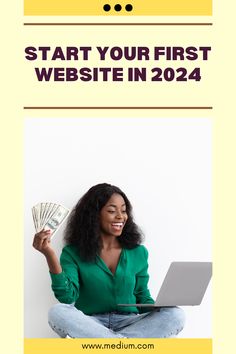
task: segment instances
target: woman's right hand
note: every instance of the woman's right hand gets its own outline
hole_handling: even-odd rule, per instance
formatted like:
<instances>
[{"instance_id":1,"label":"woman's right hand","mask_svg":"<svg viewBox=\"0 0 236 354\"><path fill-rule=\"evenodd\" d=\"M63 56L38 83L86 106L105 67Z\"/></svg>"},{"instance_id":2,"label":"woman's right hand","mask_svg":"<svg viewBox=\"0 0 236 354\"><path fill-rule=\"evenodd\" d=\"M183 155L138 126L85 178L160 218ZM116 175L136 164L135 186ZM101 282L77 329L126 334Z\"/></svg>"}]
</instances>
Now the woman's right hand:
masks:
<instances>
[{"instance_id":1,"label":"woman's right hand","mask_svg":"<svg viewBox=\"0 0 236 354\"><path fill-rule=\"evenodd\" d=\"M40 252L46 256L53 254L54 252L53 248L51 246L51 230L44 230L44 229L39 232L35 234L33 241L33 247Z\"/></svg>"},{"instance_id":2,"label":"woman's right hand","mask_svg":"<svg viewBox=\"0 0 236 354\"><path fill-rule=\"evenodd\" d=\"M56 274L62 273L62 269L59 261L56 254L51 246L51 231L49 230L44 230L43 228L43 230L35 234L33 242L33 247L44 255L46 258L50 272Z\"/></svg>"}]
</instances>

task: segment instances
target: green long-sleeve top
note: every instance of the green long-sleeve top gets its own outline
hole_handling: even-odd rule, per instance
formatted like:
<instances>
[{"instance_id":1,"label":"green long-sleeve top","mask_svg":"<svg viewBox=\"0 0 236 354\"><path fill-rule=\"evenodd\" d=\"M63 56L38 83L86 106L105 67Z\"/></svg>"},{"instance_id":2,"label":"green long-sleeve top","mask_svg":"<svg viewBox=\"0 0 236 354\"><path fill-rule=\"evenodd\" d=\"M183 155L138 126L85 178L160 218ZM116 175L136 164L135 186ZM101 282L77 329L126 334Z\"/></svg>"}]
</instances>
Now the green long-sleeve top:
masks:
<instances>
[{"instance_id":1,"label":"green long-sleeve top","mask_svg":"<svg viewBox=\"0 0 236 354\"><path fill-rule=\"evenodd\" d=\"M120 303L122 304L147 303L154 303L147 286L149 277L148 272L148 253L145 247L141 245L131 249L123 249L114 275L102 259L97 255L95 262L86 262L81 260L75 247L70 245L63 248L60 260L62 268L62 272L58 274L54 274L50 273L52 281L52 288L56 297L60 302L69 304L74 303L76 307L87 315L117 311L138 313L148 311L148 308L143 308L139 310L137 307L126 307L116 306Z\"/></svg>"}]
</instances>

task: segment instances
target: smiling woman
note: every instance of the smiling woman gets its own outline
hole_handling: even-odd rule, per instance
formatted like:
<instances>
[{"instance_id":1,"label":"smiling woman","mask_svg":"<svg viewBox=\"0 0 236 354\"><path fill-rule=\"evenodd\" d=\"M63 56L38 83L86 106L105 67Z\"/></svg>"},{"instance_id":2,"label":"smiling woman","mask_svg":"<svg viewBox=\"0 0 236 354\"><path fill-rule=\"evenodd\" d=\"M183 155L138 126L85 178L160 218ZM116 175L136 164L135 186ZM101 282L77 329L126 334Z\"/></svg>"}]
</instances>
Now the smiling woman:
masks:
<instances>
[{"instance_id":1,"label":"smiling woman","mask_svg":"<svg viewBox=\"0 0 236 354\"><path fill-rule=\"evenodd\" d=\"M119 306L118 303L135 304L154 304L148 288L148 254L146 248L141 245L142 238L140 230L133 220L131 204L124 192L117 187L106 183L102 183L94 186L80 199L70 215L64 238L67 245L63 248L59 262L50 242L50 232L43 230L35 235L33 246L46 257L50 272L54 294L61 304L54 305L49 312L49 323L53 330L61 337L69 336L73 338L95 337L110 338L138 337L149 338L168 337L176 335L182 330L184 321L183 311L178 308L162 308L159 312L148 307Z\"/></svg>"},{"instance_id":2,"label":"smiling woman","mask_svg":"<svg viewBox=\"0 0 236 354\"><path fill-rule=\"evenodd\" d=\"M86 261L94 261L96 257L100 253L103 248L108 248L110 244L117 245L121 248L124 247L130 249L142 243L142 236L141 231L135 223L132 214L132 206L129 200L123 191L119 188L106 183L102 183L91 187L78 202L70 215L67 227L65 231L65 242L69 245L74 245L78 250L80 257ZM123 223L121 227L113 224L118 222Z\"/></svg>"}]
</instances>

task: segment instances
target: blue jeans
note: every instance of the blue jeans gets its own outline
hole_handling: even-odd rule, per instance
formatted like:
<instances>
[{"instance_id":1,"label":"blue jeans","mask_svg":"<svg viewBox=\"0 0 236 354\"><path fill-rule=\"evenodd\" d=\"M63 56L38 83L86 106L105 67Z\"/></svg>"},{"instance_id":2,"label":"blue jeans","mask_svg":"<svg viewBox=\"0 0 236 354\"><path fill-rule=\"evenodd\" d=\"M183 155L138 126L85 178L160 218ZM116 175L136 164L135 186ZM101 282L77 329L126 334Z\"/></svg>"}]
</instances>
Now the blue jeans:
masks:
<instances>
[{"instance_id":1,"label":"blue jeans","mask_svg":"<svg viewBox=\"0 0 236 354\"><path fill-rule=\"evenodd\" d=\"M184 313L182 309L177 307L161 308L160 311L155 310L142 314L135 314L131 313L127 314L114 312L101 314L97 314L90 316L86 315L82 312L72 305L58 303L49 310L49 324L54 331L61 337L64 338L67 336L74 338L164 338L176 336L184 327Z\"/></svg>"}]
</instances>

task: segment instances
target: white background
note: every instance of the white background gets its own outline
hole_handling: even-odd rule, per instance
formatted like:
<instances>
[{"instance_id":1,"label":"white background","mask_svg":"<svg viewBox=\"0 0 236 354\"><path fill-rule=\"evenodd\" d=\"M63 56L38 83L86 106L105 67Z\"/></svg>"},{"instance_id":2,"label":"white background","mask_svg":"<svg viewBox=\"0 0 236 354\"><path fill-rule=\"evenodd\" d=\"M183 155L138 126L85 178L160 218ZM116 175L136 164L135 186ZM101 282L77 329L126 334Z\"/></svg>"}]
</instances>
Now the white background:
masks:
<instances>
[{"instance_id":1,"label":"white background","mask_svg":"<svg viewBox=\"0 0 236 354\"><path fill-rule=\"evenodd\" d=\"M39 202L49 201L60 203L71 209L81 196L93 185L103 182L117 185L126 193L134 208L135 221L145 233L145 244L149 251L149 271L150 277L149 286L152 296L155 298L169 265L173 261L211 261L211 123L209 119L149 118L41 118L25 119L25 203L24 207L25 213L25 337L57 337L47 324L47 311L56 301L50 287L50 279L44 256L32 248L34 229L31 213L31 207ZM187 320L186 325L179 337L211 337L211 287L209 287L201 305L197 307L185 307ZM62 248L63 228L54 237L53 244L59 256Z\"/></svg>"}]
</instances>

